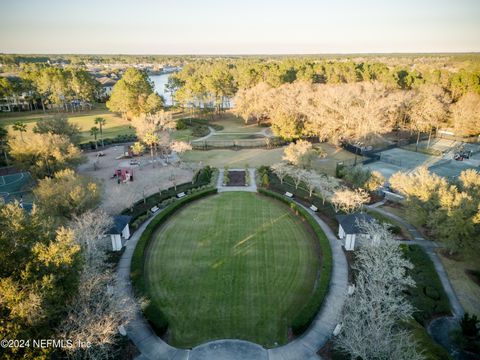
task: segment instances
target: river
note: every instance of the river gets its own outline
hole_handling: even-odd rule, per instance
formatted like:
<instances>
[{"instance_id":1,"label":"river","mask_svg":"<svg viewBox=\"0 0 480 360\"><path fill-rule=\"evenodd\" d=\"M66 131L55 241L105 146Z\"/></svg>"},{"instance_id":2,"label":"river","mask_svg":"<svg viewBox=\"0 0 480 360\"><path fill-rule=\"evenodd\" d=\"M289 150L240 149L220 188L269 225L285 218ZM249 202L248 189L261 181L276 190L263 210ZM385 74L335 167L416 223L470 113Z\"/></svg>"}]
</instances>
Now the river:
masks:
<instances>
[{"instance_id":1,"label":"river","mask_svg":"<svg viewBox=\"0 0 480 360\"><path fill-rule=\"evenodd\" d=\"M172 73L166 73L168 74L154 75L150 75L149 77L151 81L152 81L154 85L154 89L159 95L163 97L165 101L165 105L170 106L172 105L172 102L171 93L167 92L165 88L165 86L168 82L169 77Z\"/></svg>"},{"instance_id":2,"label":"river","mask_svg":"<svg viewBox=\"0 0 480 360\"><path fill-rule=\"evenodd\" d=\"M154 91L164 98L166 106L170 106L174 104L172 104L172 94L166 91L165 86L168 82L169 77L173 73L166 73L168 74L154 75L149 75L150 80L154 83ZM223 107L226 109L233 107L234 103L232 98L225 98L224 100ZM197 106L203 109L203 102L196 105Z\"/></svg>"}]
</instances>

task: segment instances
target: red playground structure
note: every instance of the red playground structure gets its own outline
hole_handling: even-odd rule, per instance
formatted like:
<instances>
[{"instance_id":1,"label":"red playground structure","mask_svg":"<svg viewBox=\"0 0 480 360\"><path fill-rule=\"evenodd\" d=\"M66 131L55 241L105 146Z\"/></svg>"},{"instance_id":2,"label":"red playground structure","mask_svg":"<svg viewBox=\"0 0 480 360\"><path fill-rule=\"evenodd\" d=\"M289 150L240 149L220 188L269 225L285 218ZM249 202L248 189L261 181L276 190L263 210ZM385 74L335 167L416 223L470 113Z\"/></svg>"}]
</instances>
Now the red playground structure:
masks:
<instances>
[{"instance_id":1,"label":"red playground structure","mask_svg":"<svg viewBox=\"0 0 480 360\"><path fill-rule=\"evenodd\" d=\"M125 183L129 181L133 181L134 179L133 174L134 176L133 169L129 168L123 168L121 169L117 169L113 175L112 178L116 178L119 184L121 183Z\"/></svg>"}]
</instances>

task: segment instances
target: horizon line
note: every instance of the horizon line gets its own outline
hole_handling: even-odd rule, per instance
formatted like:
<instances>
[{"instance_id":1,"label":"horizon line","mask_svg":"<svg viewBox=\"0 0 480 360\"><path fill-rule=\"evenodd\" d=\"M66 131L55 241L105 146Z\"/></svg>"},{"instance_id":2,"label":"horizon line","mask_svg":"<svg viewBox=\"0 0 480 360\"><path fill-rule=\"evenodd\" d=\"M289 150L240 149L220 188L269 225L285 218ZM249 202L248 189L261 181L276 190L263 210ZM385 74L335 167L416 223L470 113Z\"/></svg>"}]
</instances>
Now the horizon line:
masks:
<instances>
[{"instance_id":1,"label":"horizon line","mask_svg":"<svg viewBox=\"0 0 480 360\"><path fill-rule=\"evenodd\" d=\"M480 51L457 51L421 52L400 51L396 52L341 52L309 53L182 53L169 54L153 53L95 53L81 52L77 53L69 52L48 53L34 52L0 52L0 55L41 55L45 56L52 55L80 55L103 56L182 56L326 56L339 55L343 56L354 55L429 55L480 55Z\"/></svg>"}]
</instances>

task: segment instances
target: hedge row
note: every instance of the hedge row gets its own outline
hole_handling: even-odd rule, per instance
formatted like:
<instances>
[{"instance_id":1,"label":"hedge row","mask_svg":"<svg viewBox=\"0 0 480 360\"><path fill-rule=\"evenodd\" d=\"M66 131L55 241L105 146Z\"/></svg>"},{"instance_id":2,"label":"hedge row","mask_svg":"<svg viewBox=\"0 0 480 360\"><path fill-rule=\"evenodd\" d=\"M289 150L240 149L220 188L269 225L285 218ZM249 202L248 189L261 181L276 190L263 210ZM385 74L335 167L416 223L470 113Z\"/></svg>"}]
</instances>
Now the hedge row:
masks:
<instances>
[{"instance_id":1,"label":"hedge row","mask_svg":"<svg viewBox=\"0 0 480 360\"><path fill-rule=\"evenodd\" d=\"M409 288L406 292L407 298L412 305L416 310L413 316L420 324L425 325L434 317L440 315L451 315L450 303L439 277L431 260L422 248L418 245L404 245L402 247L405 257L415 266L407 272L415 282L416 286Z\"/></svg>"},{"instance_id":2,"label":"hedge row","mask_svg":"<svg viewBox=\"0 0 480 360\"><path fill-rule=\"evenodd\" d=\"M128 208L123 210L121 214L132 216L131 223L135 222L140 217L148 213L151 208L155 206L159 206L161 202L169 198L174 197L177 193L186 192L190 190L209 185L213 174L213 169L208 166L199 170L195 175L192 182L183 183L176 186L177 187L171 187L158 193L156 193L146 197L145 201L142 199L138 201L134 204L132 209Z\"/></svg>"},{"instance_id":3,"label":"hedge row","mask_svg":"<svg viewBox=\"0 0 480 360\"><path fill-rule=\"evenodd\" d=\"M336 231L338 224L335 217L337 214L333 206L330 202L326 201L325 202L320 198L314 195L310 198L309 193L301 184L297 189L288 177L284 179L282 184L279 179L269 168L266 167L258 170L263 174L267 174L269 178L269 184L268 189L283 194L287 192L294 194L296 198L301 199L306 204L312 204L316 206L319 214L323 215L322 219L331 227L333 231Z\"/></svg>"},{"instance_id":4,"label":"hedge row","mask_svg":"<svg viewBox=\"0 0 480 360\"><path fill-rule=\"evenodd\" d=\"M315 219L302 207L297 205L295 202L288 198L275 192L259 188L259 193L263 194L281 201L287 204L293 209L294 209L305 219L314 231L318 238L322 255L322 260L320 276L318 280L313 294L310 299L293 321L291 326L294 334L299 335L306 331L314 319L320 308L329 289L332 267L332 254L329 242L323 231Z\"/></svg>"},{"instance_id":5,"label":"hedge row","mask_svg":"<svg viewBox=\"0 0 480 360\"><path fill-rule=\"evenodd\" d=\"M175 202L160 212L148 225L140 237L134 251L131 263L131 278L135 293L138 297L144 297L148 299L148 294L143 274L145 252L148 247L149 242L152 237L155 230L174 214L177 210L181 208L186 204L203 197L217 193L217 188L206 190L190 195ZM168 329L168 322L165 316L155 303L150 301L144 311L146 317L151 322L157 333L162 334Z\"/></svg>"},{"instance_id":6,"label":"hedge row","mask_svg":"<svg viewBox=\"0 0 480 360\"><path fill-rule=\"evenodd\" d=\"M117 135L116 137L112 138L107 138L103 139L103 141L104 145L108 145L112 144L121 143L133 142L138 140L137 136L134 134L126 134L124 135ZM85 150L91 150L96 149L95 143L94 141L90 141L85 143L79 144L80 149ZM102 148L101 143L102 145L102 141L99 139L97 139L98 146L98 150Z\"/></svg>"}]
</instances>

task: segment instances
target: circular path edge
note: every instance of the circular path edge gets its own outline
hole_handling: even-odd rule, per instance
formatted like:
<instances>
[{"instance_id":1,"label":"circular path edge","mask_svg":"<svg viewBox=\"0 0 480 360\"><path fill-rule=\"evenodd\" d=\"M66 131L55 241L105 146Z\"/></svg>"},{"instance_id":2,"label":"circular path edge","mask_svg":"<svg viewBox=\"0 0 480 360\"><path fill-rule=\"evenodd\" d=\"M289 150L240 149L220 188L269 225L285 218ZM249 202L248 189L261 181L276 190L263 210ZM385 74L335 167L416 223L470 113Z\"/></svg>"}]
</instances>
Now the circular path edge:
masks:
<instances>
[{"instance_id":1,"label":"circular path edge","mask_svg":"<svg viewBox=\"0 0 480 360\"><path fill-rule=\"evenodd\" d=\"M138 301L133 301L136 305L135 314L126 326L127 335L141 353L136 359L141 360L252 360L305 360L322 359L316 354L331 337L332 333L340 318L347 291L348 279L348 273L347 262L339 240L325 222L315 215L313 211L298 202L317 222L327 237L332 251L332 270L328 293L325 297L321 307L311 325L302 335L285 345L270 349L266 349L256 343L240 340L230 339L211 341L195 347L191 350L176 348L168 344L156 335L141 311ZM153 216L138 228L127 242L116 271L118 295L122 298L135 299L130 278L131 260L138 241L142 233L155 216Z\"/></svg>"}]
</instances>

